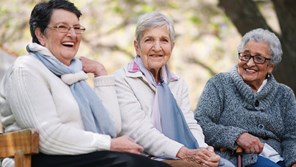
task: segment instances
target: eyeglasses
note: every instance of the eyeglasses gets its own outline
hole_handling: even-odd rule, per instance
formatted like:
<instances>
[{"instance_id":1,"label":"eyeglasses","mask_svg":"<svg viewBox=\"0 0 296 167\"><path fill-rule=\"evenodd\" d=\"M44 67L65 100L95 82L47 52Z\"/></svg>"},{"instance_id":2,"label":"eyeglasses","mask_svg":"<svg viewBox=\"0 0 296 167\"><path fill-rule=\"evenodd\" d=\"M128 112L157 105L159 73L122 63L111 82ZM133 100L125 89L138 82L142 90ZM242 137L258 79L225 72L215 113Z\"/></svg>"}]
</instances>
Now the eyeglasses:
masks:
<instances>
[{"instance_id":1,"label":"eyeglasses","mask_svg":"<svg viewBox=\"0 0 296 167\"><path fill-rule=\"evenodd\" d=\"M242 61L248 62L252 57L254 62L254 63L258 64L262 64L265 63L266 60L270 60L270 58L267 58L263 56L259 55L255 55L253 56L249 53L238 53L239 59Z\"/></svg>"},{"instance_id":2,"label":"eyeglasses","mask_svg":"<svg viewBox=\"0 0 296 167\"><path fill-rule=\"evenodd\" d=\"M73 28L76 34L80 34L84 32L86 29L85 27L81 26L80 25L71 27L68 25L62 24L58 24L60 25L50 26L46 26L49 28L54 29L61 33L67 33L69 32L71 28Z\"/></svg>"}]
</instances>

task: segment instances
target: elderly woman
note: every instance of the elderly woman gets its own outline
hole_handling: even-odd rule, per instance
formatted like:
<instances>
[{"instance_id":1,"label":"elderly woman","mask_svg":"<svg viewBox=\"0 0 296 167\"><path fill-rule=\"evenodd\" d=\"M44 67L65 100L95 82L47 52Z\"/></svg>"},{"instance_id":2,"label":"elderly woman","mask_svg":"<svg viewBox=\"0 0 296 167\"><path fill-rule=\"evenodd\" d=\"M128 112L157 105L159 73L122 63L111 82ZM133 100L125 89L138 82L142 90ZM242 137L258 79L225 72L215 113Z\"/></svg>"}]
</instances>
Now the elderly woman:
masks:
<instances>
[{"instance_id":1,"label":"elderly woman","mask_svg":"<svg viewBox=\"0 0 296 167\"><path fill-rule=\"evenodd\" d=\"M114 87L114 77L106 75L107 73L103 65L98 63L94 66L89 65L90 61L84 58L79 59L75 57L79 47L82 35L85 29L79 22L80 12L72 3L65 0L52 0L48 2L42 2L36 5L31 14L30 23L30 27L33 43L27 45L28 55L20 56L8 71L2 82L0 92L0 107L3 120L3 124L6 132L20 129L31 128L35 129L39 132L40 138L40 149L41 153L32 157L32 167L101 167L124 166L128 167L151 166L168 166L167 164L152 160L140 155L135 155L141 153L143 149L126 136L118 137L117 136L121 129L121 122L116 93ZM95 74L95 91L90 88L86 83L87 76L86 72Z\"/></svg>"},{"instance_id":2,"label":"elderly woman","mask_svg":"<svg viewBox=\"0 0 296 167\"><path fill-rule=\"evenodd\" d=\"M190 108L188 93L187 87L184 80L170 72L167 64L171 56L174 45L174 30L172 22L165 16L158 12L151 12L141 16L137 24L136 33L136 38L134 45L137 55L127 66L115 73L116 90L122 117L122 134L131 136L136 142L144 147L144 150L148 155L163 159L180 159L178 160L168 160L164 161L174 166L200 166L200 164L207 166L218 166L220 157L215 154L212 147L209 147L204 141L204 136L201 128L194 119L193 113ZM221 164L231 166L230 162L224 160Z\"/></svg>"},{"instance_id":3,"label":"elderly woman","mask_svg":"<svg viewBox=\"0 0 296 167\"><path fill-rule=\"evenodd\" d=\"M278 83L272 74L273 69L279 64L282 58L282 51L280 41L274 34L267 30L259 29L255 29L245 34L238 48L238 64L229 72L219 74L215 76L208 81L202 94L195 113L195 118L202 127L204 131L205 137L207 142L217 148L216 152L223 157L234 162L236 161L233 150L239 147L243 148L243 164L253 167L257 167L262 166L266 167L291 166L296 167L296 106L295 97L292 90L288 86Z\"/></svg>"}]
</instances>

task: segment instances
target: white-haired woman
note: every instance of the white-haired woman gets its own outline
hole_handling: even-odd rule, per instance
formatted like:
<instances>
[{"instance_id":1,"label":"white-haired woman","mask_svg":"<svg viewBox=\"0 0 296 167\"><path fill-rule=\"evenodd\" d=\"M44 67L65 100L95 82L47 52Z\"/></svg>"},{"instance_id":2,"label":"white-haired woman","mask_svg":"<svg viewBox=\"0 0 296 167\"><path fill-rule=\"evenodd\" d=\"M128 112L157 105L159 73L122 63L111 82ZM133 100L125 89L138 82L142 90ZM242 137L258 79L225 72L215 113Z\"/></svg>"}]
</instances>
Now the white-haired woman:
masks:
<instances>
[{"instance_id":1,"label":"white-haired woman","mask_svg":"<svg viewBox=\"0 0 296 167\"><path fill-rule=\"evenodd\" d=\"M122 133L130 136L139 144L144 147L144 151L149 155L154 157L163 159L172 166L201 166L201 165L213 167L218 165L225 166L233 166L229 161L222 159L214 153L213 148L207 145L204 141L204 136L201 128L194 119L193 113L190 109L189 99L187 87L184 80L170 72L167 64L172 54L174 43L175 33L172 21L159 12L150 12L141 16L137 24L136 33L136 38L134 42L134 46L137 55L130 63L115 74L115 82L116 90L122 117Z\"/></svg>"},{"instance_id":2,"label":"white-haired woman","mask_svg":"<svg viewBox=\"0 0 296 167\"><path fill-rule=\"evenodd\" d=\"M209 80L200 99L196 112L195 118L202 127L204 131L205 137L207 142L215 147L225 149L216 149L217 153L235 163L236 159L232 151L239 146L244 149L243 160L243 164L247 166L256 167L262 166L267 167L292 167L296 167L296 103L293 91L287 86L276 81L272 73L276 65L279 64L282 58L282 51L280 42L276 35L267 30L259 28L251 31L245 34L238 48L238 63L230 72L222 73L215 76Z\"/></svg>"}]
</instances>

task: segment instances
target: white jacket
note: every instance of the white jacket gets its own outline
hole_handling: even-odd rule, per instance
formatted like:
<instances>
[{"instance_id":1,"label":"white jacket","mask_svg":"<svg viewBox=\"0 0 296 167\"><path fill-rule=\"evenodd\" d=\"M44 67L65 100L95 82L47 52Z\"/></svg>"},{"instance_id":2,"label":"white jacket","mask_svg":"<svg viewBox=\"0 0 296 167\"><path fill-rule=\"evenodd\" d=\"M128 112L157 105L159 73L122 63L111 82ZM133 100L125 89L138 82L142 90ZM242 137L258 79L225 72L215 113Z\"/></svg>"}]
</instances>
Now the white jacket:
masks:
<instances>
[{"instance_id":1,"label":"white jacket","mask_svg":"<svg viewBox=\"0 0 296 167\"><path fill-rule=\"evenodd\" d=\"M146 79L140 71L136 72L129 72L127 65L126 67L120 70L115 73L115 79L116 91L118 96L118 100L121 112L122 122L122 134L128 135L135 140L138 144L142 145L147 153L158 157L171 158L175 158L179 150L183 145L182 144L170 139L164 135L153 126L152 119L152 114L153 102L155 94L155 87L150 87ZM200 147L207 146L207 145L204 141L204 136L201 127L197 123L190 108L188 89L184 80L179 78L177 81L171 82L168 84L177 102L183 113L189 128L198 142Z\"/></svg>"},{"instance_id":2,"label":"white jacket","mask_svg":"<svg viewBox=\"0 0 296 167\"><path fill-rule=\"evenodd\" d=\"M0 109L2 117L2 121L6 132L20 129L33 128L39 130L40 140L40 151L47 154L66 154L70 155L88 153L98 150L110 150L111 140L110 136L85 131L83 125L78 105L70 90L69 86L45 67L41 62L31 55L26 55L18 58L8 71L2 81L0 87ZM111 75L94 78L95 91L101 99L104 105L110 113L119 134L121 126L120 114L114 86L114 79Z\"/></svg>"}]
</instances>

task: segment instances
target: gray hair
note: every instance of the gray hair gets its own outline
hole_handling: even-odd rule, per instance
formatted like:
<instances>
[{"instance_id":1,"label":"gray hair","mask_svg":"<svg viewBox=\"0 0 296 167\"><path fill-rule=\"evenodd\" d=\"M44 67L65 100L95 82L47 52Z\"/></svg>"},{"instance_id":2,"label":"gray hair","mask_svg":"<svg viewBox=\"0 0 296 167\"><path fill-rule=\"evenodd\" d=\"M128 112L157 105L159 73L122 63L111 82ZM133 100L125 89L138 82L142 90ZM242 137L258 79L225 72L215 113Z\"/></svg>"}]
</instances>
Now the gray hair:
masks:
<instances>
[{"instance_id":1,"label":"gray hair","mask_svg":"<svg viewBox=\"0 0 296 167\"><path fill-rule=\"evenodd\" d=\"M165 26L168 30L170 34L170 38L171 42L174 42L175 36L175 32L174 28L173 23L168 17L159 12L150 12L144 14L139 17L137 24L135 36L136 36L136 40L139 41L142 39L143 32L148 29Z\"/></svg>"},{"instance_id":2,"label":"gray hair","mask_svg":"<svg viewBox=\"0 0 296 167\"><path fill-rule=\"evenodd\" d=\"M242 52L246 44L251 40L255 41L256 42L264 42L268 44L270 49L271 54L271 58L270 63L274 65L276 65L280 63L282 59L282 50L280 41L276 35L268 30L260 28L259 28L252 30L245 34L242 39L240 44L238 47L238 51L241 52Z\"/></svg>"}]
</instances>

